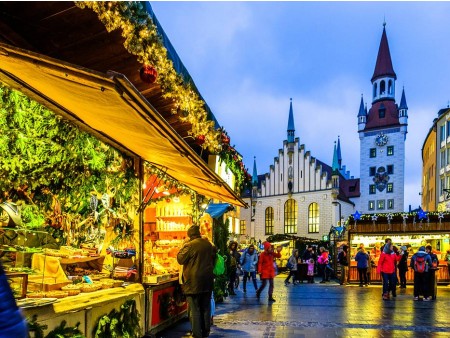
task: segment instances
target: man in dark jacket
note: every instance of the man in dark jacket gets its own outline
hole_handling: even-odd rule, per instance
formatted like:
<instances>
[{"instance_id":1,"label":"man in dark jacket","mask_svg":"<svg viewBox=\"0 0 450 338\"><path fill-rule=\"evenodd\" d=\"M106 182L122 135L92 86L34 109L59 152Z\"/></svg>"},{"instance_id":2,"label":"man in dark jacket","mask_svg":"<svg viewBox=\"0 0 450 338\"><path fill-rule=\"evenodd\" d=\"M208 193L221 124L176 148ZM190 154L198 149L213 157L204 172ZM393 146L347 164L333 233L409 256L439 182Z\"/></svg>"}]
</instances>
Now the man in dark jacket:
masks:
<instances>
[{"instance_id":1,"label":"man in dark jacket","mask_svg":"<svg viewBox=\"0 0 450 338\"><path fill-rule=\"evenodd\" d=\"M27 324L16 304L14 297L9 285L0 260L0 338L28 338L28 333Z\"/></svg>"},{"instance_id":2,"label":"man in dark jacket","mask_svg":"<svg viewBox=\"0 0 450 338\"><path fill-rule=\"evenodd\" d=\"M341 268L340 285L346 285L347 283L347 279L349 267L348 268L349 263L348 256L348 246L343 244L342 251L338 253L338 258L337 258Z\"/></svg>"},{"instance_id":3,"label":"man in dark jacket","mask_svg":"<svg viewBox=\"0 0 450 338\"><path fill-rule=\"evenodd\" d=\"M410 262L410 266L414 271L414 300L419 300L419 296L422 295L424 296L423 300L428 301L432 299L429 297L428 282L428 269L432 264L431 258L426 251L425 247L421 246L417 252L413 255Z\"/></svg>"},{"instance_id":4,"label":"man in dark jacket","mask_svg":"<svg viewBox=\"0 0 450 338\"><path fill-rule=\"evenodd\" d=\"M237 249L237 242L233 241L232 240L229 244L229 251L226 255L227 259L227 269L229 277L229 282L228 287L230 296L231 295L236 295L234 288L236 280L240 276L237 276L237 268L240 267L240 260L241 256Z\"/></svg>"},{"instance_id":5,"label":"man in dark jacket","mask_svg":"<svg viewBox=\"0 0 450 338\"><path fill-rule=\"evenodd\" d=\"M187 234L190 239L180 250L177 256L178 263L183 266L183 282L182 287L190 309L190 318L193 337L198 338L209 336L211 323L211 296L213 288L214 278L213 272L214 264L214 249L212 245L208 240L201 237L199 226L192 226L188 229Z\"/></svg>"}]
</instances>

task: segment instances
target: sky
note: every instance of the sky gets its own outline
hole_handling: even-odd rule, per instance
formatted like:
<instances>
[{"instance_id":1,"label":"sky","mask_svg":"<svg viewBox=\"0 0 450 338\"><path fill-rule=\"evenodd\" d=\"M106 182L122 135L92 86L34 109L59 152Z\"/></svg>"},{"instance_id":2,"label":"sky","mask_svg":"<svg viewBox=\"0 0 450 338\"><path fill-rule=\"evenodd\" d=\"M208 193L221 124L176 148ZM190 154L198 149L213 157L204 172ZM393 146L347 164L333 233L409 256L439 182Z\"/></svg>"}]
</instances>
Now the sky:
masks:
<instances>
[{"instance_id":1,"label":"sky","mask_svg":"<svg viewBox=\"0 0 450 338\"><path fill-rule=\"evenodd\" d=\"M359 138L357 130L357 116L362 94L370 109L371 103L371 83L384 21L394 69L397 75L396 88L396 103L400 102L401 90L404 86L408 107L409 122L406 143L405 174L405 211L410 204L413 209L420 205L422 159L421 150L426 136L439 109L447 107L450 97L450 2L384 2L151 2L154 12L205 100L221 125L225 127L233 145L243 156L245 165L252 171L255 155L258 174L267 173L286 137L290 97L293 101L295 134L311 155L331 166L334 142L340 136L343 161L354 177L359 177Z\"/></svg>"}]
</instances>

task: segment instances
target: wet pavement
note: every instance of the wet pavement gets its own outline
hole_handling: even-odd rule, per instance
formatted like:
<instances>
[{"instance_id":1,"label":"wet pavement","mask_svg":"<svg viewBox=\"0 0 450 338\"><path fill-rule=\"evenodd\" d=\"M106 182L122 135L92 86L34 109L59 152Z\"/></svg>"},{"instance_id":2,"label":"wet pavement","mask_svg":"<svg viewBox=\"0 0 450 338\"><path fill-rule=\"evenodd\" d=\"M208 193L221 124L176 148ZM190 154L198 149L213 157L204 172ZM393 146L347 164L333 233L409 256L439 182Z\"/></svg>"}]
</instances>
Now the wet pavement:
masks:
<instances>
[{"instance_id":1,"label":"wet pavement","mask_svg":"<svg viewBox=\"0 0 450 338\"><path fill-rule=\"evenodd\" d=\"M450 286L439 286L436 300L428 302L413 300L413 285L408 285L407 289L398 289L396 300L382 301L381 296L381 285L372 285L362 288L357 285L340 286L337 282L293 285L284 286L282 274L275 279L274 303L269 303L266 289L258 301L253 287L248 285L246 295L240 288L236 291L237 295L228 297L224 302L216 305L216 313L210 337L296 337L301 338L320 337L356 337L360 338L373 337L450 337ZM173 338L189 337L190 324L187 319L156 336Z\"/></svg>"}]
</instances>

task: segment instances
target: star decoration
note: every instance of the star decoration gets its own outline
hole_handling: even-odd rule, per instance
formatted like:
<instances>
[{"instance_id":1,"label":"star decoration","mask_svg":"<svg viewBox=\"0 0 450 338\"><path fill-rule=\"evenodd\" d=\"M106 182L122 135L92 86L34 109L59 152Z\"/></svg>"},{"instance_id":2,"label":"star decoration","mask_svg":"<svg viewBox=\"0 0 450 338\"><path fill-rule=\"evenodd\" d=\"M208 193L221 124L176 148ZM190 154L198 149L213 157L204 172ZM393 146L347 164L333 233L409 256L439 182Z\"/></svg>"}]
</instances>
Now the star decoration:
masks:
<instances>
[{"instance_id":1,"label":"star decoration","mask_svg":"<svg viewBox=\"0 0 450 338\"><path fill-rule=\"evenodd\" d=\"M390 212L387 216L387 219L389 223L393 218L393 216Z\"/></svg>"},{"instance_id":2,"label":"star decoration","mask_svg":"<svg viewBox=\"0 0 450 338\"><path fill-rule=\"evenodd\" d=\"M406 221L408 219L408 215L407 214L403 214L402 216L404 221Z\"/></svg>"},{"instance_id":3,"label":"star decoration","mask_svg":"<svg viewBox=\"0 0 450 338\"><path fill-rule=\"evenodd\" d=\"M375 221L373 222L377 221L378 217L379 216L373 215L372 217L372 221Z\"/></svg>"},{"instance_id":4,"label":"star decoration","mask_svg":"<svg viewBox=\"0 0 450 338\"><path fill-rule=\"evenodd\" d=\"M427 216L427 212L426 212L421 209L420 209L418 213L419 220L425 219Z\"/></svg>"},{"instance_id":5,"label":"star decoration","mask_svg":"<svg viewBox=\"0 0 450 338\"><path fill-rule=\"evenodd\" d=\"M360 220L361 218L361 213L360 213L356 210L357 211L353 214L352 215L355 221L356 220Z\"/></svg>"},{"instance_id":6,"label":"star decoration","mask_svg":"<svg viewBox=\"0 0 450 338\"><path fill-rule=\"evenodd\" d=\"M441 211L438 215L439 220L442 220L444 217L443 211L442 213Z\"/></svg>"}]
</instances>

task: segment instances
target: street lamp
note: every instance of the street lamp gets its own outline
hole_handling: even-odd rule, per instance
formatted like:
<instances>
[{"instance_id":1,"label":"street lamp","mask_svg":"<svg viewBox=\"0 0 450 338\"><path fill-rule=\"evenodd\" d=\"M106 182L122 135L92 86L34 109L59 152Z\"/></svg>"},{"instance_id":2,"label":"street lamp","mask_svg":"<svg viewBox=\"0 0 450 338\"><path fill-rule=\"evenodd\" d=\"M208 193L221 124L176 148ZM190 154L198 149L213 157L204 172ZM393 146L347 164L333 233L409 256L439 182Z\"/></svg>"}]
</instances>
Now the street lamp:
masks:
<instances>
[{"instance_id":1,"label":"street lamp","mask_svg":"<svg viewBox=\"0 0 450 338\"><path fill-rule=\"evenodd\" d=\"M342 216L341 211L341 206L340 202L336 201L333 201L332 204L334 205L338 205L339 207L339 224L337 225L341 225Z\"/></svg>"},{"instance_id":2,"label":"street lamp","mask_svg":"<svg viewBox=\"0 0 450 338\"><path fill-rule=\"evenodd\" d=\"M251 217L251 221L254 221L254 217L256 212L257 196L257 186L253 186L252 191L251 200L252 210Z\"/></svg>"}]
</instances>

